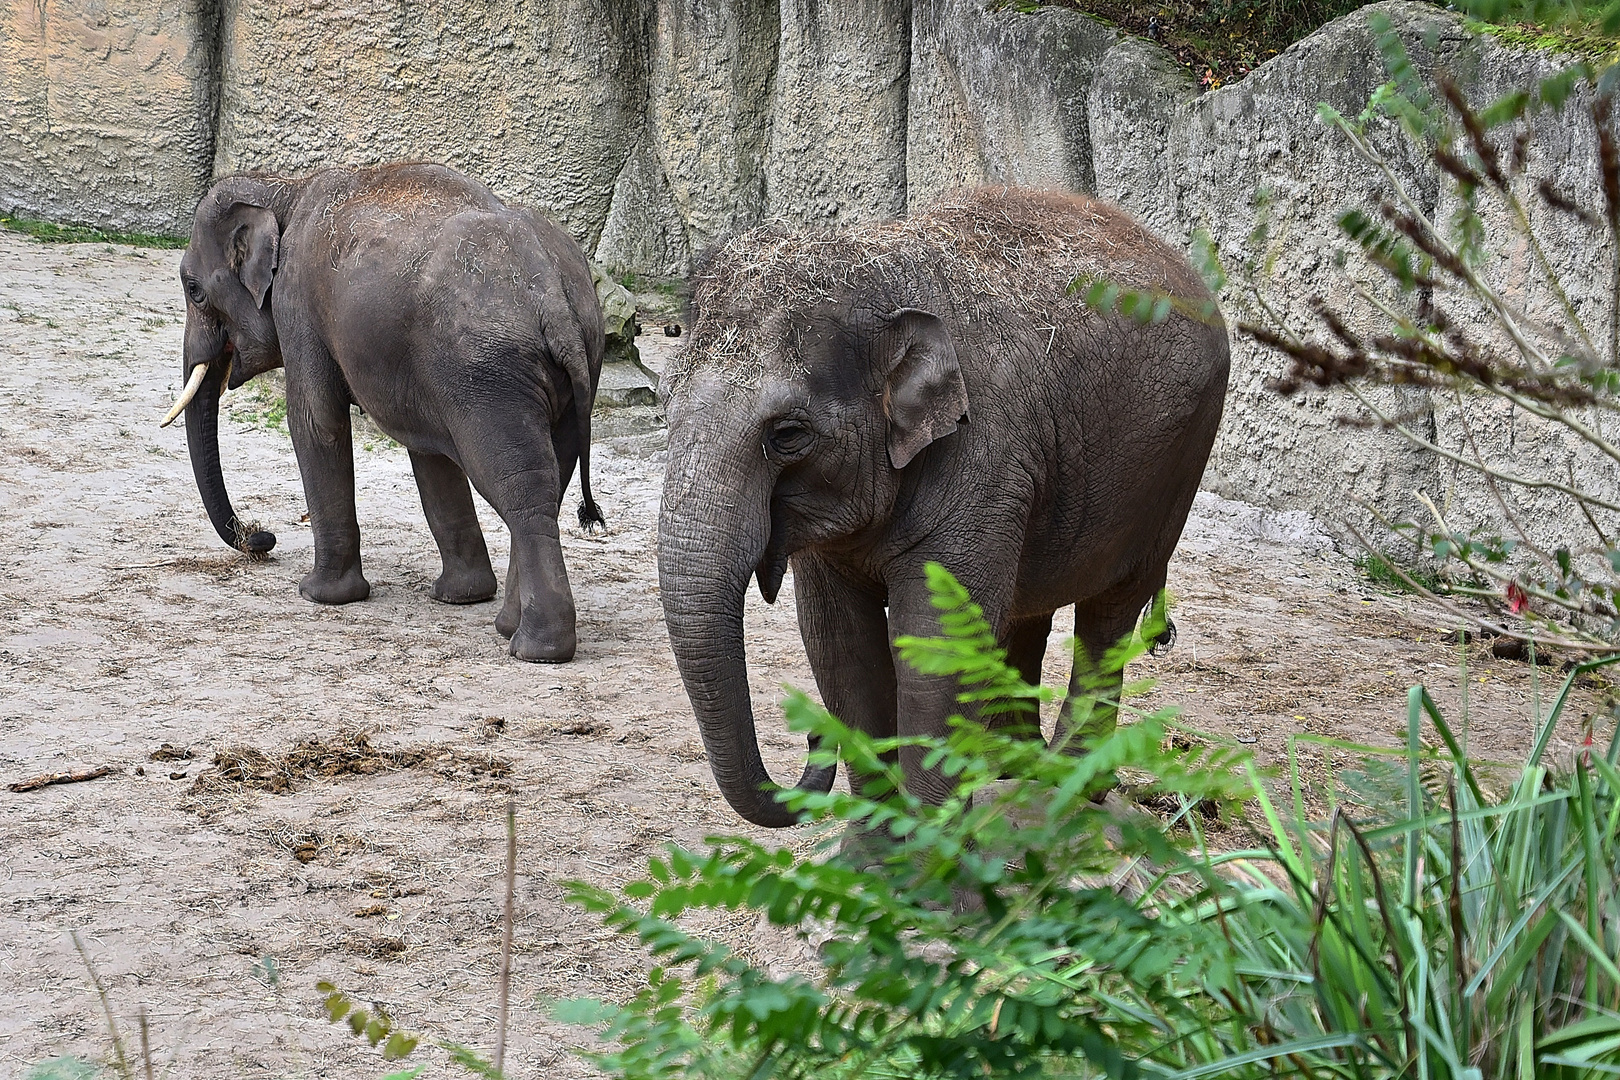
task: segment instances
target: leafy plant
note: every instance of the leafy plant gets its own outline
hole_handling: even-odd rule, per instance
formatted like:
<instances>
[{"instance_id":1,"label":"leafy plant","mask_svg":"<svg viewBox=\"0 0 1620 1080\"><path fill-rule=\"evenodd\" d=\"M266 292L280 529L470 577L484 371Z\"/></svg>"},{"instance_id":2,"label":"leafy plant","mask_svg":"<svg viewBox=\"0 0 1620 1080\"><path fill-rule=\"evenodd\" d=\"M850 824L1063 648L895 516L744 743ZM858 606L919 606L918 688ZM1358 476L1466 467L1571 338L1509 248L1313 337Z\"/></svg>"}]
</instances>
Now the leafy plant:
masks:
<instances>
[{"instance_id":1,"label":"leafy plant","mask_svg":"<svg viewBox=\"0 0 1620 1080\"><path fill-rule=\"evenodd\" d=\"M1240 753L1165 738L1174 715L1156 712L1092 741L1078 758L956 718L945 739L872 740L846 728L798 692L788 695L788 717L880 780L863 793L783 793L795 806L855 837L884 836L888 857L848 856L829 842L812 858L738 837L713 838L703 852L672 848L620 894L575 883L574 902L644 946L658 965L628 1003L575 1000L558 1006L561 1018L598 1027L609 1047L589 1055L608 1074L625 1078L684 1077L1318 1076L1595 1076L1620 1064L1620 973L1613 970L1620 937L1617 752L1587 752L1571 773L1556 777L1543 758L1572 683L1566 683L1519 778L1503 798L1490 797L1429 696L1413 688L1404 750L1353 749L1393 757L1400 796L1368 809L1334 796L1327 821L1310 818L1298 770L1291 772L1292 814ZM945 616L943 638L901 642L902 655L963 678L963 699L1015 709L1050 695L1017 679L959 586L936 566L930 578ZM814 974L775 974L680 926L684 914L715 908L752 910L814 944ZM1251 798L1263 823L1257 846L1217 852L1192 806L1205 797L1229 808L1239 795ZM927 746L929 763L956 783L943 806L924 805L905 791L889 757L905 740ZM1098 797L1109 770L1122 769L1181 808L1167 821ZM1426 718L1444 745L1431 749L1420 738Z\"/></svg>"},{"instance_id":2,"label":"leafy plant","mask_svg":"<svg viewBox=\"0 0 1620 1080\"><path fill-rule=\"evenodd\" d=\"M323 981L317 984L317 990L324 995L322 1006L332 1024L345 1024L356 1037L365 1039L373 1048L379 1047L383 1061L399 1061L409 1058L421 1045L421 1037L398 1028L387 1012L374 1005L368 1010L351 996L331 983ZM501 1080L506 1074L497 1066L464 1045L448 1041L442 1041L435 1044L446 1053L450 1061L476 1076L492 1080ZM390 1074L383 1080L411 1080L429 1067L424 1064Z\"/></svg>"},{"instance_id":3,"label":"leafy plant","mask_svg":"<svg viewBox=\"0 0 1620 1080\"><path fill-rule=\"evenodd\" d=\"M1455 6L1478 18L1499 24L1528 24L1545 29L1602 34L1611 37L1620 34L1620 3L1615 0L1461 0Z\"/></svg>"},{"instance_id":4,"label":"leafy plant","mask_svg":"<svg viewBox=\"0 0 1620 1080\"><path fill-rule=\"evenodd\" d=\"M1604 416L1620 408L1620 267L1612 252L1609 300L1599 322L1576 305L1532 225L1528 198L1614 244L1620 237L1620 153L1610 124L1618 68L1601 75L1583 63L1476 110L1457 86L1442 77L1435 95L1420 83L1399 39L1385 23L1378 29L1392 77L1361 116L1348 118L1323 105L1321 114L1390 185L1393 193L1373 214L1350 209L1338 224L1381 282L1351 281L1356 295L1386 323L1371 334L1351 330L1352 318L1319 300L1314 303L1324 334L1289 325L1251 282L1258 319L1241 323L1240 330L1291 358L1291 370L1275 384L1285 394L1307 385L1346 387L1377 424L1478 477L1501 511L1496 520L1469 529L1450 521L1450 512L1425 499L1429 521L1384 522L1432 554L1448 571L1436 589L1405 578L1415 589L1483 600L1495 613L1524 617L1533 632L1574 645L1612 649L1620 632L1620 550L1601 521L1620 509L1577 479L1572 463L1525 471L1503 465L1476 434L1494 408L1512 407L1530 424L1558 430L1612 465L1620 464L1620 450L1603 434ZM1556 114L1582 98L1597 135L1602 206L1593 210L1546 179L1532 185L1527 177L1529 122L1537 114ZM1498 289L1485 272L1484 213L1487 202L1500 211L1531 256L1532 270L1551 298L1550 311L1532 315ZM1451 191L1455 210L1448 221L1424 210L1368 134L1378 117L1389 117L1428 156ZM1463 445L1449 448L1375 402L1362 388L1369 383L1423 388L1455 404ZM1591 528L1586 535L1548 542L1506 496L1514 491L1560 494Z\"/></svg>"},{"instance_id":5,"label":"leafy plant","mask_svg":"<svg viewBox=\"0 0 1620 1080\"><path fill-rule=\"evenodd\" d=\"M1426 559L1421 562L1410 560L1401 565L1391 561L1390 556L1379 552L1365 552L1353 560L1355 566L1367 581L1376 587L1391 592L1432 592L1446 586Z\"/></svg>"}]
</instances>

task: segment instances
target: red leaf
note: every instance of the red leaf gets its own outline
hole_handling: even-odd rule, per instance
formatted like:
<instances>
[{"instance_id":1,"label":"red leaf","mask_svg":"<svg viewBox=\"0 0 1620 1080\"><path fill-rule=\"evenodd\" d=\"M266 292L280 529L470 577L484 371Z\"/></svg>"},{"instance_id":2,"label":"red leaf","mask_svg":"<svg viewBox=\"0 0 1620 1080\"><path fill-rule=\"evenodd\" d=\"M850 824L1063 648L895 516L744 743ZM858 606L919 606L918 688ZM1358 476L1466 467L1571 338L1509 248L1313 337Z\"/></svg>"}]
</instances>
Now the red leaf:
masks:
<instances>
[{"instance_id":1,"label":"red leaf","mask_svg":"<svg viewBox=\"0 0 1620 1080\"><path fill-rule=\"evenodd\" d=\"M1524 611L1529 605L1530 598L1524 589L1516 582L1510 582L1506 590L1506 597L1509 609L1514 614L1518 614Z\"/></svg>"}]
</instances>

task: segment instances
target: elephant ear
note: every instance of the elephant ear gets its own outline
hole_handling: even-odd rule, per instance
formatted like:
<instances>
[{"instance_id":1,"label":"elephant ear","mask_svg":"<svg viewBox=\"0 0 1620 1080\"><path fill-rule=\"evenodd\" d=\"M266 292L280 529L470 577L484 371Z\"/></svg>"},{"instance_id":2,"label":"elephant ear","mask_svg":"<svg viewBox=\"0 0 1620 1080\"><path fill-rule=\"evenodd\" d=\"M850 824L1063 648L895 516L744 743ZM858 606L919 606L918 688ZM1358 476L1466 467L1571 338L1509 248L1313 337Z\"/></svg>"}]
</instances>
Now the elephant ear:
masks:
<instances>
[{"instance_id":1,"label":"elephant ear","mask_svg":"<svg viewBox=\"0 0 1620 1080\"><path fill-rule=\"evenodd\" d=\"M968 398L957 355L944 322L934 314L916 309L901 309L890 316L884 339L888 344L888 370L882 406L888 423L887 438L888 453L894 469L903 469L930 443L953 433L967 418Z\"/></svg>"},{"instance_id":2,"label":"elephant ear","mask_svg":"<svg viewBox=\"0 0 1620 1080\"><path fill-rule=\"evenodd\" d=\"M231 232L227 250L240 280L253 297L256 306L262 309L278 264L280 231L276 218L270 210L262 206L239 202L232 205L226 215L226 228Z\"/></svg>"}]
</instances>

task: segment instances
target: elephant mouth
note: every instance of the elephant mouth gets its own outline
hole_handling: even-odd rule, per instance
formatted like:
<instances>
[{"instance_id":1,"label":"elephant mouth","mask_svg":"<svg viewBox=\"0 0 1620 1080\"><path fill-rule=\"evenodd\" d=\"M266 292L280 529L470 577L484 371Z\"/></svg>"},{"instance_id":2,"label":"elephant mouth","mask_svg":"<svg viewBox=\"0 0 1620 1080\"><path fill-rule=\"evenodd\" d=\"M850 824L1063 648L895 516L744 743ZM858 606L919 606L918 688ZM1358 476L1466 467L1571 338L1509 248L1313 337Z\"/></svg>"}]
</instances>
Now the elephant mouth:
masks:
<instances>
[{"instance_id":1,"label":"elephant mouth","mask_svg":"<svg viewBox=\"0 0 1620 1080\"><path fill-rule=\"evenodd\" d=\"M224 382L234 389L240 381L230 381L233 375L235 351L234 345L227 336L223 349L213 360L193 366L181 395L160 423L159 427L167 427L183 412L199 392L208 373L224 365Z\"/></svg>"}]
</instances>

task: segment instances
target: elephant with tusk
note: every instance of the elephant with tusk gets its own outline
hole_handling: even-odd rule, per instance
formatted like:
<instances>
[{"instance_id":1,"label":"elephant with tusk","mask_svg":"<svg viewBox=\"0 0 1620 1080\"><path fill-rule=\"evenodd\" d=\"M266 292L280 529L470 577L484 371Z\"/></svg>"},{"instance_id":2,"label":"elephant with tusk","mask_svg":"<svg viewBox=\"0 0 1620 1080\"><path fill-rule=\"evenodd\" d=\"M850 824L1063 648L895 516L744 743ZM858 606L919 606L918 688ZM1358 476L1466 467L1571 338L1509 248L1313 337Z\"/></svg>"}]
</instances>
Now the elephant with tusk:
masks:
<instances>
[{"instance_id":1,"label":"elephant with tusk","mask_svg":"<svg viewBox=\"0 0 1620 1080\"><path fill-rule=\"evenodd\" d=\"M894 638L938 633L924 566L937 560L968 588L1024 678L1037 681L1055 609L1072 604L1081 653L1071 685L1077 688L1161 590L1220 422L1229 366L1227 335L1200 277L1181 256L1111 205L1076 195L990 188L948 199L922 216L840 232L792 233L768 225L723 241L694 269L687 343L666 374L669 448L658 536L660 592L670 639L719 788L736 812L760 826L785 826L796 819L776 798L758 748L744 654L743 600L751 576L769 602L792 566L801 633L823 702L845 722L874 736L943 734L957 703L955 682L922 675L895 661ZM1074 283L1099 279L1181 300L1166 318L1148 323L1089 309ZM922 750L906 748L899 759L909 790L938 802L949 791L946 779L922 767ZM810 767L798 783L828 791L834 770ZM1117 672L1102 693L1118 693Z\"/></svg>"},{"instance_id":2,"label":"elephant with tusk","mask_svg":"<svg viewBox=\"0 0 1620 1080\"><path fill-rule=\"evenodd\" d=\"M183 393L163 424L184 413L193 470L208 517L225 543L256 554L273 548L273 534L245 529L231 507L220 468L217 424L220 393L277 366L286 368L287 423L299 464L313 533L314 567L300 582L300 593L318 603L339 604L366 599L355 507L350 405L357 404L409 452L423 507L444 564L430 595L447 603L471 603L494 598L497 586L468 481L499 511L513 538L506 598L495 623L515 656L531 661L566 662L575 652L575 609L560 546L557 512L577 461L581 473L581 524L601 523L589 479L590 418L604 348L602 320L588 263L574 240L544 217L504 204L485 186L441 165L401 164L374 168L325 170L300 179L244 174L217 181L199 204L180 274L187 301Z\"/></svg>"}]
</instances>

